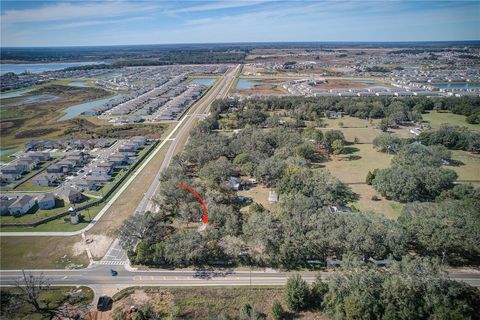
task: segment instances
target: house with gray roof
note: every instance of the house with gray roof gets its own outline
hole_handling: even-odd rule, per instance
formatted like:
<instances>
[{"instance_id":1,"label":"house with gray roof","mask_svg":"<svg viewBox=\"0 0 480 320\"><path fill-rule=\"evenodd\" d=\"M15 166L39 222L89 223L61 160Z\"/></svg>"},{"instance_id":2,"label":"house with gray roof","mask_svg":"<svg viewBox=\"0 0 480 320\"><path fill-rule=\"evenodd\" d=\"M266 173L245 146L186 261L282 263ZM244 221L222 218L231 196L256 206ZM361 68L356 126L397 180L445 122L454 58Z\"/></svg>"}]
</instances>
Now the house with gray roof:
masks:
<instances>
[{"instance_id":1,"label":"house with gray roof","mask_svg":"<svg viewBox=\"0 0 480 320\"><path fill-rule=\"evenodd\" d=\"M46 210L50 209L55 208L56 203L56 199L54 195L51 193L47 193L43 194L37 198L37 202L40 209Z\"/></svg>"},{"instance_id":2,"label":"house with gray roof","mask_svg":"<svg viewBox=\"0 0 480 320\"><path fill-rule=\"evenodd\" d=\"M9 207L12 203L16 201L16 198L10 198L5 196L1 196L0 199L0 215L8 215L9 213Z\"/></svg>"},{"instance_id":3,"label":"house with gray roof","mask_svg":"<svg viewBox=\"0 0 480 320\"><path fill-rule=\"evenodd\" d=\"M54 186L58 185L59 182L61 177L61 174L51 173L44 173L36 176L31 179L31 182L33 186L44 186L42 187Z\"/></svg>"},{"instance_id":4,"label":"house with gray roof","mask_svg":"<svg viewBox=\"0 0 480 320\"><path fill-rule=\"evenodd\" d=\"M25 170L24 166L13 164L15 165L7 165L1 168L0 171L3 174L16 174L20 175L24 173L25 171Z\"/></svg>"},{"instance_id":5,"label":"house with gray roof","mask_svg":"<svg viewBox=\"0 0 480 320\"><path fill-rule=\"evenodd\" d=\"M35 200L36 199L31 196L27 195L22 195L13 202L9 207L9 211L12 216L20 216L26 214L29 210L35 206Z\"/></svg>"},{"instance_id":6,"label":"house with gray roof","mask_svg":"<svg viewBox=\"0 0 480 320\"><path fill-rule=\"evenodd\" d=\"M81 202L85 200L85 196L80 192L76 190L71 188L66 188L68 189L61 189L57 194L58 197L65 201L65 203L77 203Z\"/></svg>"}]
</instances>

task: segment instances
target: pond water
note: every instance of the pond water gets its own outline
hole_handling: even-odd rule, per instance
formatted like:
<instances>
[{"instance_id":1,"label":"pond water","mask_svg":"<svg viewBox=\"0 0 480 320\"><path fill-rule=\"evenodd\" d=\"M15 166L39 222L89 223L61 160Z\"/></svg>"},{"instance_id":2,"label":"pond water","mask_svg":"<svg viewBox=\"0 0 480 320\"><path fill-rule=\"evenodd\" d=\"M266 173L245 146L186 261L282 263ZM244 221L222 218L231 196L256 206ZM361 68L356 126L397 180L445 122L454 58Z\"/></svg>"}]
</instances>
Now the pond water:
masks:
<instances>
[{"instance_id":1,"label":"pond water","mask_svg":"<svg viewBox=\"0 0 480 320\"><path fill-rule=\"evenodd\" d=\"M355 79L351 80L348 81L352 82L357 83L374 84L375 82L375 80L361 79Z\"/></svg>"},{"instance_id":2,"label":"pond water","mask_svg":"<svg viewBox=\"0 0 480 320\"><path fill-rule=\"evenodd\" d=\"M58 99L58 96L47 94L40 94L42 95L37 95L26 97L16 102L8 104L4 104L4 106L12 107L15 106L20 106L30 104L45 102L52 101Z\"/></svg>"},{"instance_id":3,"label":"pond water","mask_svg":"<svg viewBox=\"0 0 480 320\"><path fill-rule=\"evenodd\" d=\"M262 81L256 80L243 79L239 79L236 86L236 89L250 89L254 87L255 85L259 85L262 84Z\"/></svg>"},{"instance_id":4,"label":"pond water","mask_svg":"<svg viewBox=\"0 0 480 320\"><path fill-rule=\"evenodd\" d=\"M0 64L0 74L4 74L10 72L16 73L17 74L22 73L26 71L33 73L40 73L46 71L52 71L59 70L70 67L74 67L86 65L100 64L104 62L73 62L71 63L45 63L23 64Z\"/></svg>"},{"instance_id":5,"label":"pond water","mask_svg":"<svg viewBox=\"0 0 480 320\"><path fill-rule=\"evenodd\" d=\"M209 86L213 85L216 80L217 79L211 78L196 78L198 79L194 79L190 82L193 84L200 84L204 85Z\"/></svg>"},{"instance_id":6,"label":"pond water","mask_svg":"<svg viewBox=\"0 0 480 320\"><path fill-rule=\"evenodd\" d=\"M448 83L450 84L440 84L432 85L432 87L440 89L480 89L480 84L460 83L452 83L454 84Z\"/></svg>"},{"instance_id":7,"label":"pond water","mask_svg":"<svg viewBox=\"0 0 480 320\"><path fill-rule=\"evenodd\" d=\"M0 93L0 99L12 98L19 97L25 94L34 90L35 89L25 89L27 90L22 90L11 92Z\"/></svg>"},{"instance_id":8,"label":"pond water","mask_svg":"<svg viewBox=\"0 0 480 320\"><path fill-rule=\"evenodd\" d=\"M71 119L80 114L86 111L103 104L111 100L120 96L121 95L117 95L115 96L99 100L92 101L72 106L64 110L66 114L61 118L57 121L63 121Z\"/></svg>"},{"instance_id":9,"label":"pond water","mask_svg":"<svg viewBox=\"0 0 480 320\"><path fill-rule=\"evenodd\" d=\"M0 156L2 156L13 152L16 148L17 147L7 147L9 148L0 149Z\"/></svg>"},{"instance_id":10,"label":"pond water","mask_svg":"<svg viewBox=\"0 0 480 320\"><path fill-rule=\"evenodd\" d=\"M68 86L75 87L89 87L89 86L86 82L80 81L74 81L76 82L72 82L68 84Z\"/></svg>"}]
</instances>

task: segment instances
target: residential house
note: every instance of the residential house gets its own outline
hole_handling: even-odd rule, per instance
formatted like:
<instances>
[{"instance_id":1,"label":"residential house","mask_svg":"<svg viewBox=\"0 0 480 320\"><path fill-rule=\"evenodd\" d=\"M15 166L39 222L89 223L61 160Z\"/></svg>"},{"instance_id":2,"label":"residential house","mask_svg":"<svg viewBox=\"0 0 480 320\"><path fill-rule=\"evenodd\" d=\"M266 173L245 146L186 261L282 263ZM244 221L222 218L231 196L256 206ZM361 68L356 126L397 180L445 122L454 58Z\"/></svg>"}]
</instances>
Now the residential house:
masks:
<instances>
[{"instance_id":1,"label":"residential house","mask_svg":"<svg viewBox=\"0 0 480 320\"><path fill-rule=\"evenodd\" d=\"M7 165L3 167L0 169L0 173L5 174L13 174L20 175L24 173L25 171L25 170L24 166L13 164L15 165Z\"/></svg>"},{"instance_id":2,"label":"residential house","mask_svg":"<svg viewBox=\"0 0 480 320\"><path fill-rule=\"evenodd\" d=\"M117 153L113 153L113 154L109 156L109 161L111 161L115 166L119 166L127 164L129 159L127 155L125 154Z\"/></svg>"},{"instance_id":3,"label":"residential house","mask_svg":"<svg viewBox=\"0 0 480 320\"><path fill-rule=\"evenodd\" d=\"M137 150L137 144L133 143L124 143L118 147L118 151L121 152L136 152Z\"/></svg>"},{"instance_id":4,"label":"residential house","mask_svg":"<svg viewBox=\"0 0 480 320\"><path fill-rule=\"evenodd\" d=\"M44 173L36 176L32 178L31 182L33 186L43 186L43 187L59 185L58 184L61 177L61 174L55 173Z\"/></svg>"},{"instance_id":5,"label":"residential house","mask_svg":"<svg viewBox=\"0 0 480 320\"><path fill-rule=\"evenodd\" d=\"M56 205L56 200L55 196L51 193L45 193L37 198L37 202L40 209L46 210L54 208Z\"/></svg>"},{"instance_id":6,"label":"residential house","mask_svg":"<svg viewBox=\"0 0 480 320\"><path fill-rule=\"evenodd\" d=\"M113 141L107 139L101 138L96 141L95 147L103 148L110 147L113 143Z\"/></svg>"},{"instance_id":7,"label":"residential house","mask_svg":"<svg viewBox=\"0 0 480 320\"><path fill-rule=\"evenodd\" d=\"M79 166L83 165L87 163L89 159L89 154L79 151L75 151L68 154L65 160L70 161L75 163L75 166Z\"/></svg>"},{"instance_id":8,"label":"residential house","mask_svg":"<svg viewBox=\"0 0 480 320\"><path fill-rule=\"evenodd\" d=\"M66 189L61 189L57 194L58 197L62 199L66 203L78 203L84 200L86 200L85 199L84 195L80 192L74 189L70 188Z\"/></svg>"},{"instance_id":9,"label":"residential house","mask_svg":"<svg viewBox=\"0 0 480 320\"><path fill-rule=\"evenodd\" d=\"M0 196L0 215L8 215L9 213L9 207L12 203L16 201L16 198L9 198L5 196Z\"/></svg>"},{"instance_id":10,"label":"residential house","mask_svg":"<svg viewBox=\"0 0 480 320\"><path fill-rule=\"evenodd\" d=\"M96 183L107 183L112 180L112 177L108 175L91 175L84 178L88 181L89 181Z\"/></svg>"},{"instance_id":11,"label":"residential house","mask_svg":"<svg viewBox=\"0 0 480 320\"><path fill-rule=\"evenodd\" d=\"M96 164L97 167L102 168L113 169L114 167L114 163L110 161L101 161Z\"/></svg>"},{"instance_id":12,"label":"residential house","mask_svg":"<svg viewBox=\"0 0 480 320\"><path fill-rule=\"evenodd\" d=\"M73 169L76 165L76 163L77 162L65 159L55 163L58 165L67 168L69 172L70 171L73 170Z\"/></svg>"},{"instance_id":13,"label":"residential house","mask_svg":"<svg viewBox=\"0 0 480 320\"><path fill-rule=\"evenodd\" d=\"M12 216L20 216L28 212L31 208L35 206L35 200L36 199L31 196L27 195L22 195L13 202L9 207L9 211Z\"/></svg>"},{"instance_id":14,"label":"residential house","mask_svg":"<svg viewBox=\"0 0 480 320\"><path fill-rule=\"evenodd\" d=\"M112 174L113 170L111 166L99 166L97 165L90 170L90 174L93 176L97 176L110 175Z\"/></svg>"},{"instance_id":15,"label":"residential house","mask_svg":"<svg viewBox=\"0 0 480 320\"><path fill-rule=\"evenodd\" d=\"M326 114L329 119L337 119L342 117L342 116L341 112L331 111L327 111Z\"/></svg>"},{"instance_id":16,"label":"residential house","mask_svg":"<svg viewBox=\"0 0 480 320\"><path fill-rule=\"evenodd\" d=\"M142 148L146 145L147 141L147 138L143 136L135 136L131 138L130 141L136 144L138 148Z\"/></svg>"},{"instance_id":17,"label":"residential house","mask_svg":"<svg viewBox=\"0 0 480 320\"><path fill-rule=\"evenodd\" d=\"M12 182L20 179L21 177L21 175L19 174L8 174L0 173L0 181L7 182Z\"/></svg>"},{"instance_id":18,"label":"residential house","mask_svg":"<svg viewBox=\"0 0 480 320\"><path fill-rule=\"evenodd\" d=\"M70 169L66 166L62 166L58 164L52 164L46 168L46 171L49 173L56 173L63 174L68 172L69 170Z\"/></svg>"},{"instance_id":19,"label":"residential house","mask_svg":"<svg viewBox=\"0 0 480 320\"><path fill-rule=\"evenodd\" d=\"M50 153L46 152L29 152L28 151L27 156L35 159L35 158L39 160L41 162L47 161L51 159Z\"/></svg>"},{"instance_id":20,"label":"residential house","mask_svg":"<svg viewBox=\"0 0 480 320\"><path fill-rule=\"evenodd\" d=\"M82 179L81 179L75 184L83 190L88 190L95 191L99 189L99 187L96 183L96 181L90 180L86 178ZM87 177L89 177L88 175Z\"/></svg>"},{"instance_id":21,"label":"residential house","mask_svg":"<svg viewBox=\"0 0 480 320\"><path fill-rule=\"evenodd\" d=\"M17 165L20 165L24 167L25 171L30 171L36 168L37 163L35 161L29 160L25 158L26 159L22 159L16 162Z\"/></svg>"}]
</instances>

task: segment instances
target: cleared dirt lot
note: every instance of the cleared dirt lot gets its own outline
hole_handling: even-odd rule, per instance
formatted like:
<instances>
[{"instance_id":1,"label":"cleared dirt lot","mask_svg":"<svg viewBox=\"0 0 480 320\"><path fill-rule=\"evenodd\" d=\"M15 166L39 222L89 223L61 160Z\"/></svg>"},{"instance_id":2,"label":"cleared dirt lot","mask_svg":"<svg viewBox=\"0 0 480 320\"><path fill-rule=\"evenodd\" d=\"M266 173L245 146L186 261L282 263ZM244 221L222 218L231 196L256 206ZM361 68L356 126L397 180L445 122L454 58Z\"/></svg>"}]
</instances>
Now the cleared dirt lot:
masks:
<instances>
[{"instance_id":1,"label":"cleared dirt lot","mask_svg":"<svg viewBox=\"0 0 480 320\"><path fill-rule=\"evenodd\" d=\"M0 263L1 269L14 269L23 268L27 269L32 268L40 269L53 268L62 268L72 263L86 267L89 262L85 251L74 253L72 249L75 243L81 241L81 236L73 237L0 237L1 255L1 259Z\"/></svg>"},{"instance_id":2,"label":"cleared dirt lot","mask_svg":"<svg viewBox=\"0 0 480 320\"><path fill-rule=\"evenodd\" d=\"M283 287L232 287L228 288L222 287L167 288L129 288L121 291L114 296L114 301L113 308L120 308L127 311L132 305L144 304L148 303L152 306L154 310L167 316L171 314L176 314L179 319L215 319L219 316L228 316L236 319L240 314L240 310L245 304L249 304L256 309L266 315L270 315L272 302L276 299L283 304L284 298L284 291ZM314 319L321 320L326 319L321 313L303 312L294 315L286 315L286 319ZM113 319L113 311L103 313L101 319ZM288 309L283 305L284 310Z\"/></svg>"}]
</instances>

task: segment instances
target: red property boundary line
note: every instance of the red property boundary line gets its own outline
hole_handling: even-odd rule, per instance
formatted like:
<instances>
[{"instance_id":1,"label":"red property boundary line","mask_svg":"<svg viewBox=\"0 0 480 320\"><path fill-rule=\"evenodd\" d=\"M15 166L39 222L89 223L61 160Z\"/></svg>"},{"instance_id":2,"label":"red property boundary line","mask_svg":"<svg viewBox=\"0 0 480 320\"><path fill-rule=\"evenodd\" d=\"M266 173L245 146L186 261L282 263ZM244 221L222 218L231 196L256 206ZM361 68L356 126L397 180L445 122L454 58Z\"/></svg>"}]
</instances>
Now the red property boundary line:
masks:
<instances>
[{"instance_id":1,"label":"red property boundary line","mask_svg":"<svg viewBox=\"0 0 480 320\"><path fill-rule=\"evenodd\" d=\"M178 186L190 192L196 196L194 197L197 197L201 203L202 204L204 213L203 212L202 221L205 223L209 222L208 221L208 213L206 205L202 197L194 190L189 187L184 185L181 183L177 183Z\"/></svg>"}]
</instances>

